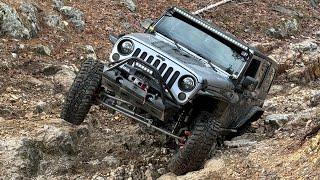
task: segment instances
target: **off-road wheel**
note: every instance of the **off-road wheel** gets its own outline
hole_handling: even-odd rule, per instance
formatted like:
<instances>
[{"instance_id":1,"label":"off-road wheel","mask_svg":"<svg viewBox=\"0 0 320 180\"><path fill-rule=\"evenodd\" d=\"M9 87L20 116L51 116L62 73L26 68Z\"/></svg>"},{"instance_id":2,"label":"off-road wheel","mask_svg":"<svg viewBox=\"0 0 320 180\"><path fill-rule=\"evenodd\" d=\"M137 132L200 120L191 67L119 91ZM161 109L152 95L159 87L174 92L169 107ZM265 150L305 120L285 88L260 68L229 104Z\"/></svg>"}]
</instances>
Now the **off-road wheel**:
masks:
<instances>
[{"instance_id":1,"label":"off-road wheel","mask_svg":"<svg viewBox=\"0 0 320 180\"><path fill-rule=\"evenodd\" d=\"M210 152L212 147L216 145L217 141L218 133L215 127L215 119L211 113L205 112L199 112L195 119L194 124L191 128L191 135L187 139L185 143L172 158L168 166L169 170L177 175L181 175L191 171L199 170L203 165Z\"/></svg>"},{"instance_id":2,"label":"off-road wheel","mask_svg":"<svg viewBox=\"0 0 320 180\"><path fill-rule=\"evenodd\" d=\"M79 72L75 78L73 83L69 90L69 91L65 99L64 105L63 105L61 113L61 118L71 123L76 125L80 125L84 120L92 105L101 86L101 73L103 69L103 64L98 61L92 60L90 59L83 62Z\"/></svg>"}]
</instances>

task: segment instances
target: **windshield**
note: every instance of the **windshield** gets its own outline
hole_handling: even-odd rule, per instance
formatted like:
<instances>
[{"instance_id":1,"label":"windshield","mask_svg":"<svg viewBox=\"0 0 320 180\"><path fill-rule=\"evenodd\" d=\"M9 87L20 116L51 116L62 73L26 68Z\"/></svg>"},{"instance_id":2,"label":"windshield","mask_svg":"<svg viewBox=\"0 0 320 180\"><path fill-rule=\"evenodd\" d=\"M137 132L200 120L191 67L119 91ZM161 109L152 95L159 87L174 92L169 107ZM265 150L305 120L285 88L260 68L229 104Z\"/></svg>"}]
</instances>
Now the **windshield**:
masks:
<instances>
[{"instance_id":1,"label":"windshield","mask_svg":"<svg viewBox=\"0 0 320 180\"><path fill-rule=\"evenodd\" d=\"M185 47L200 56L210 61L217 66L230 74L238 75L245 64L245 58L243 57L237 52L205 32L175 17L169 16L164 16L154 29L159 33L160 33Z\"/></svg>"}]
</instances>

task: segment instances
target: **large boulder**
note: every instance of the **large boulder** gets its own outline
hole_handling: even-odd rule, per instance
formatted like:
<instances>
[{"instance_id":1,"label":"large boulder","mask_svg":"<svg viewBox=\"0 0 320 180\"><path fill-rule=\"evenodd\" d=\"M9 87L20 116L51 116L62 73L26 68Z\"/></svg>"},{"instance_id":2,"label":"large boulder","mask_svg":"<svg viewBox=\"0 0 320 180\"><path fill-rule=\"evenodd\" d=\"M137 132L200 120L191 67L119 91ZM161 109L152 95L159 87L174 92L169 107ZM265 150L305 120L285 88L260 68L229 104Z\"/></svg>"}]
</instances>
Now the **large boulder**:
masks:
<instances>
[{"instance_id":1,"label":"large boulder","mask_svg":"<svg viewBox=\"0 0 320 180\"><path fill-rule=\"evenodd\" d=\"M290 47L290 49L292 49L296 51L310 53L310 52L314 52L318 50L318 46L316 42L314 41L316 40L311 39L307 39L303 41L295 44L292 44Z\"/></svg>"},{"instance_id":2,"label":"large boulder","mask_svg":"<svg viewBox=\"0 0 320 180\"><path fill-rule=\"evenodd\" d=\"M276 49L271 53L270 57L278 61L279 66L278 70L278 74L282 75L284 77L288 80L295 83L307 83L314 80L320 78L320 49L317 43L317 39L307 39L297 43L291 43L290 45Z\"/></svg>"},{"instance_id":3,"label":"large boulder","mask_svg":"<svg viewBox=\"0 0 320 180\"><path fill-rule=\"evenodd\" d=\"M58 15L52 14L48 14L50 15L47 15L43 18L47 26L55 28L60 28L61 30L64 26L63 22L62 21L60 16Z\"/></svg>"},{"instance_id":4,"label":"large boulder","mask_svg":"<svg viewBox=\"0 0 320 180\"><path fill-rule=\"evenodd\" d=\"M60 119L51 119L47 121L48 125L43 125L29 124L29 122L23 122L24 125L28 124L32 126L32 131L25 130L27 131L18 130L16 134L12 136L9 132L0 134L3 136L0 140L0 179L30 179L38 178L39 175L63 175L67 173L71 173L76 165L76 156L80 150L79 145L85 142L89 134L89 130L87 126L79 126L74 128L62 123ZM116 160L108 159L112 163L117 163ZM3 126L6 120L0 120ZM43 178L47 180L52 178ZM18 134L23 132L23 134Z\"/></svg>"},{"instance_id":5,"label":"large boulder","mask_svg":"<svg viewBox=\"0 0 320 180\"><path fill-rule=\"evenodd\" d=\"M58 10L64 6L64 2L61 0L52 0L54 8L54 9Z\"/></svg>"},{"instance_id":6,"label":"large boulder","mask_svg":"<svg viewBox=\"0 0 320 180\"><path fill-rule=\"evenodd\" d=\"M25 25L29 31L31 37L33 37L37 36L38 32L40 31L40 27L39 23L37 19L38 8L36 6L29 2L25 0L22 0L21 3L20 8L21 12L21 16L24 20L23 21Z\"/></svg>"},{"instance_id":7,"label":"large boulder","mask_svg":"<svg viewBox=\"0 0 320 180\"><path fill-rule=\"evenodd\" d=\"M67 92L71 86L76 76L75 72L71 69L67 67L64 67L54 75L54 81L56 88L62 91L63 92Z\"/></svg>"},{"instance_id":8,"label":"large boulder","mask_svg":"<svg viewBox=\"0 0 320 180\"><path fill-rule=\"evenodd\" d=\"M40 137L41 139L42 144L43 142L43 151L47 153L56 154L65 154L70 155L75 153L76 151L77 146L79 142L89 135L89 129L85 126L81 126L75 129L74 128L64 127L58 127L50 125L46 126L44 126L44 128L41 133L44 134Z\"/></svg>"},{"instance_id":9,"label":"large boulder","mask_svg":"<svg viewBox=\"0 0 320 180\"><path fill-rule=\"evenodd\" d=\"M289 19L276 26L277 27L273 27L267 30L267 34L272 37L281 39L282 38L286 38L290 36L295 34L299 29L299 24L297 20L298 19Z\"/></svg>"},{"instance_id":10,"label":"large boulder","mask_svg":"<svg viewBox=\"0 0 320 180\"><path fill-rule=\"evenodd\" d=\"M1 171L0 175L0 179L4 178L5 179L14 178L12 177L21 178L27 177L30 178L36 176L39 170L40 162L43 156L39 148L39 143L33 140L25 138L26 139L6 139L0 140L0 153L1 165L0 169Z\"/></svg>"},{"instance_id":11,"label":"large boulder","mask_svg":"<svg viewBox=\"0 0 320 180\"><path fill-rule=\"evenodd\" d=\"M265 119L265 121L268 125L269 124L273 125L277 127L281 127L285 125L288 121L289 123L290 118L292 118L292 114L270 114L272 115L268 115Z\"/></svg>"},{"instance_id":12,"label":"large boulder","mask_svg":"<svg viewBox=\"0 0 320 180\"><path fill-rule=\"evenodd\" d=\"M85 28L84 13L80 10L76 8L69 6L64 6L59 9L59 10L62 14L68 17L70 21L74 24L76 29L79 31L83 31Z\"/></svg>"},{"instance_id":13,"label":"large boulder","mask_svg":"<svg viewBox=\"0 0 320 180\"><path fill-rule=\"evenodd\" d=\"M1 33L6 34L15 38L24 38L28 39L31 38L31 34L32 34L28 28L23 24L22 20L15 9L8 5L2 2L0 2L0 25Z\"/></svg>"}]
</instances>

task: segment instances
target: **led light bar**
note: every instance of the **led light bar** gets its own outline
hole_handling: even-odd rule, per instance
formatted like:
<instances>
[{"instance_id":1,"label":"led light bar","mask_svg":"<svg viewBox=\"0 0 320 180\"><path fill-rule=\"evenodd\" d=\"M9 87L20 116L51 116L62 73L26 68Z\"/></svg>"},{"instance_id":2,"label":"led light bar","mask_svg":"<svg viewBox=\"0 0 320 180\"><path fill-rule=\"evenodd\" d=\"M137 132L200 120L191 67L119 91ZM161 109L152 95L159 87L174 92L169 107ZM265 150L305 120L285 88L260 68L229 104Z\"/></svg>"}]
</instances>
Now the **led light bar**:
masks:
<instances>
[{"instance_id":1,"label":"led light bar","mask_svg":"<svg viewBox=\"0 0 320 180\"><path fill-rule=\"evenodd\" d=\"M180 9L175 7L174 10L175 11L179 13L193 21L198 24L216 34L225 39L226 39L239 47L245 50L248 50L248 47L231 38L223 33L215 29L214 28L203 21L196 18L191 15Z\"/></svg>"}]
</instances>

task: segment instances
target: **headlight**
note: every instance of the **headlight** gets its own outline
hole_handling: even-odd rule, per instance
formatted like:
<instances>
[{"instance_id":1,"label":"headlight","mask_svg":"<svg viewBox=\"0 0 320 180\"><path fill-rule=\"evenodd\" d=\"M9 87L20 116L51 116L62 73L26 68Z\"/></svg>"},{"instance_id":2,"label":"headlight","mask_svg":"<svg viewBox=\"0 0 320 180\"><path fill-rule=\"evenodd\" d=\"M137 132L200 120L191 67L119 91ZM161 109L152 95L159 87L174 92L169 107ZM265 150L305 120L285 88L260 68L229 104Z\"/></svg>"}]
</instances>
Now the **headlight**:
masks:
<instances>
[{"instance_id":1,"label":"headlight","mask_svg":"<svg viewBox=\"0 0 320 180\"><path fill-rule=\"evenodd\" d=\"M131 41L127 40L123 40L125 41L120 42L118 46L118 50L120 54L124 55L128 55L132 53L134 50L134 45Z\"/></svg>"},{"instance_id":2,"label":"headlight","mask_svg":"<svg viewBox=\"0 0 320 180\"><path fill-rule=\"evenodd\" d=\"M184 91L188 91L186 92L193 90L195 87L195 82L194 78L193 78L189 76L184 76L186 77L182 77L179 81L179 88Z\"/></svg>"}]
</instances>

